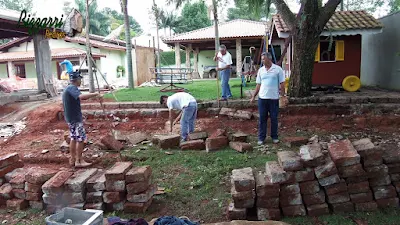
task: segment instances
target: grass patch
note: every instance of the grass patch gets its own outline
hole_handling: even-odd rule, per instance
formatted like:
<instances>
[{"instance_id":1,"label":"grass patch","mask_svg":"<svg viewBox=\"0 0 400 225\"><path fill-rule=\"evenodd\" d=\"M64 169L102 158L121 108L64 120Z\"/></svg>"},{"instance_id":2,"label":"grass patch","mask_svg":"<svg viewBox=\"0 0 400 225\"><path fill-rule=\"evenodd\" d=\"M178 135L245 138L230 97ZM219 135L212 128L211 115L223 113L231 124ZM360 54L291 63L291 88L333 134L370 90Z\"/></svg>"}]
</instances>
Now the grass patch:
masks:
<instances>
[{"instance_id":1,"label":"grass patch","mask_svg":"<svg viewBox=\"0 0 400 225\"><path fill-rule=\"evenodd\" d=\"M160 95L172 95L174 92L160 92L161 87L139 87L141 88L129 89L123 89L119 90L114 93L118 101L159 101ZM216 80L202 80L200 81L195 81L189 84L181 84L176 86L184 88L198 100L213 100L217 99L217 87ZM241 81L238 77L230 80L231 91L234 99L240 99L240 87ZM250 90L255 89L255 81L247 84L242 90ZM113 94L106 94L104 98L113 98ZM220 89L220 95L221 93L221 87ZM168 85L163 85L164 87ZM221 85L221 82L218 83Z\"/></svg>"}]
</instances>

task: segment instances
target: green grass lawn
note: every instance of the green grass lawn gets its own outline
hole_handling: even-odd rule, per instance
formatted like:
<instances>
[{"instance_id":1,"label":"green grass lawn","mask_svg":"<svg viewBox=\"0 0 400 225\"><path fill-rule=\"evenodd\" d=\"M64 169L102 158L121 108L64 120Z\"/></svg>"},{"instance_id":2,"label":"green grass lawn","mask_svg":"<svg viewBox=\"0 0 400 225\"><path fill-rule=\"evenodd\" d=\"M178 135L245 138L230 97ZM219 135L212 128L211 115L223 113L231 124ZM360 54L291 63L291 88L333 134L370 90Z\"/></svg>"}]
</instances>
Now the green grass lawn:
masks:
<instances>
[{"instance_id":1,"label":"green grass lawn","mask_svg":"<svg viewBox=\"0 0 400 225\"><path fill-rule=\"evenodd\" d=\"M162 87L139 87L132 90L130 89L122 89L115 92L114 93L118 101L159 101L160 95L172 95L172 92L160 92ZM217 85L216 80L204 80L200 81L195 81L189 84L177 84L178 87L184 88L190 93L198 100L213 100L217 99ZM238 77L230 80L231 91L235 100L240 98L240 85L241 81ZM252 83L247 83L246 87L242 88L245 90L255 89L255 81L250 82ZM108 94L104 96L107 98L113 98L113 94ZM220 95L221 93L221 87L220 89ZM163 85L164 87L168 85ZM218 84L221 85L221 82ZM245 97L244 92L243 95Z\"/></svg>"}]
</instances>

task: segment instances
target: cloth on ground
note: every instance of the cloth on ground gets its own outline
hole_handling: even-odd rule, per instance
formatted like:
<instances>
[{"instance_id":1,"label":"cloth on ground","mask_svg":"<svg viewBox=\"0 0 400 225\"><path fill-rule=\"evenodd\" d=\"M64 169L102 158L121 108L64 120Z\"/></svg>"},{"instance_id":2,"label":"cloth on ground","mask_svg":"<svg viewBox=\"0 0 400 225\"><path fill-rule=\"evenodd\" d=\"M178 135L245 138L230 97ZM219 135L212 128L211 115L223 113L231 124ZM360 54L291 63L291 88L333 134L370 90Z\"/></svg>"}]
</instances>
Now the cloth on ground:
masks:
<instances>
[{"instance_id":1,"label":"cloth on ground","mask_svg":"<svg viewBox=\"0 0 400 225\"><path fill-rule=\"evenodd\" d=\"M118 217L110 217L106 219L108 220L109 225L148 225L147 221L141 218L137 219L131 219L127 221L123 221Z\"/></svg>"},{"instance_id":2,"label":"cloth on ground","mask_svg":"<svg viewBox=\"0 0 400 225\"><path fill-rule=\"evenodd\" d=\"M154 225L197 225L200 223L196 223L184 218L178 218L174 216L165 216L158 218L154 223Z\"/></svg>"}]
</instances>

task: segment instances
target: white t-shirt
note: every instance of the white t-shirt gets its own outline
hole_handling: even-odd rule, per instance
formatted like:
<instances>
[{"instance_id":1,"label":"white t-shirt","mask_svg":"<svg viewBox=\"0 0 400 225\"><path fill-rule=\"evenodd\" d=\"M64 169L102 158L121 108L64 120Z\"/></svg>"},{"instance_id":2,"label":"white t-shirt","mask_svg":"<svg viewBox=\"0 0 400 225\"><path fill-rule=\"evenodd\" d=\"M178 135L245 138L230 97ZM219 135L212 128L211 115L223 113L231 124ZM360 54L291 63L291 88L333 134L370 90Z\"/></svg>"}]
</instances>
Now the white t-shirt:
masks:
<instances>
[{"instance_id":1,"label":"white t-shirt","mask_svg":"<svg viewBox=\"0 0 400 225\"><path fill-rule=\"evenodd\" d=\"M187 93L183 92L179 92L179 93L174 94L167 99L167 105L170 110L173 109L181 110L185 107L189 105L189 103L193 102L196 103L196 101L194 97Z\"/></svg>"},{"instance_id":2,"label":"white t-shirt","mask_svg":"<svg viewBox=\"0 0 400 225\"><path fill-rule=\"evenodd\" d=\"M264 66L259 69L257 74L256 83L261 85L259 92L259 98L264 99L279 99L279 87L282 82L284 82L285 79L282 68L278 65L272 64L272 65L267 72L267 70Z\"/></svg>"},{"instance_id":3,"label":"white t-shirt","mask_svg":"<svg viewBox=\"0 0 400 225\"><path fill-rule=\"evenodd\" d=\"M233 64L232 62L232 58L231 54L227 51L225 55L222 55L220 51L217 55L220 59L218 62L218 68L223 68L227 66L227 65L231 65Z\"/></svg>"}]
</instances>

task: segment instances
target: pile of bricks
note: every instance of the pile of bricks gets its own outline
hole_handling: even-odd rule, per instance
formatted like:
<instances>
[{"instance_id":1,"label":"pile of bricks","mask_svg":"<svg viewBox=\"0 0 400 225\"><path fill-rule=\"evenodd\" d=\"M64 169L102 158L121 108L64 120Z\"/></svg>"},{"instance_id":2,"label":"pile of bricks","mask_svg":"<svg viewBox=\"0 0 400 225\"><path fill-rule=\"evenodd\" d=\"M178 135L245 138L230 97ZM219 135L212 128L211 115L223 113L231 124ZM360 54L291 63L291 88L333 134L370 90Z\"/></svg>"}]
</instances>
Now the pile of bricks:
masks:
<instances>
[{"instance_id":1,"label":"pile of bricks","mask_svg":"<svg viewBox=\"0 0 400 225\"><path fill-rule=\"evenodd\" d=\"M73 172L67 171L59 171L59 172L55 174L55 175L42 185L43 199L43 201L46 205L46 211L49 213L53 213L59 210L60 210L66 205L63 200L65 188L64 189L64 184L73 174Z\"/></svg>"},{"instance_id":2,"label":"pile of bricks","mask_svg":"<svg viewBox=\"0 0 400 225\"><path fill-rule=\"evenodd\" d=\"M301 146L299 153L291 151L284 151L278 152L278 162L267 162L265 171L254 176L251 168L232 170L232 195L233 201L228 208L228 217L232 220L240 220L247 219L249 209L256 210L258 219L263 220L269 219L280 220L282 215L288 217L309 215L316 216L332 213L351 212L355 211L360 212L376 211L378 208L399 207L400 169L400 148L384 148L375 146L369 139L363 139L353 142L346 139L328 144L328 151L324 153L320 144L316 142Z\"/></svg>"},{"instance_id":3,"label":"pile of bricks","mask_svg":"<svg viewBox=\"0 0 400 225\"><path fill-rule=\"evenodd\" d=\"M152 170L150 166L144 166L142 167L135 167L131 169L131 170L127 172L126 177L127 201L124 207L125 212L130 213L144 213L152 203L154 194L157 190L157 186L153 183L151 178Z\"/></svg>"},{"instance_id":4,"label":"pile of bricks","mask_svg":"<svg viewBox=\"0 0 400 225\"><path fill-rule=\"evenodd\" d=\"M24 184L23 182L21 186L21 178L24 178L24 175L18 174L20 178L18 181L18 184L13 185L19 189L19 190L15 192L18 196L14 196L13 187L9 182L14 179L16 175L13 171L16 170L21 171L21 169L24 165L20 159L18 153L11 153L13 154L8 154L0 157L0 205L6 205L11 208L20 208L22 209L28 207L28 202L25 201ZM14 181L17 183L17 180Z\"/></svg>"},{"instance_id":5,"label":"pile of bricks","mask_svg":"<svg viewBox=\"0 0 400 225\"><path fill-rule=\"evenodd\" d=\"M86 199L86 203L84 207L84 209L91 209L104 210L105 206L103 198L104 191L106 190L105 181L106 181L105 176L105 171L100 169L86 182L86 188L87 192Z\"/></svg>"},{"instance_id":6,"label":"pile of bricks","mask_svg":"<svg viewBox=\"0 0 400 225\"><path fill-rule=\"evenodd\" d=\"M116 162L114 166L105 172L105 186L106 190L103 195L103 199L106 204L106 209L112 211L124 211L124 206L126 199L126 187L125 176L128 171L132 168L132 162Z\"/></svg>"}]
</instances>

